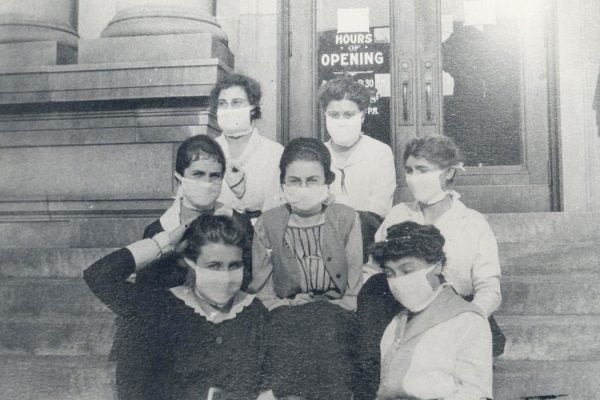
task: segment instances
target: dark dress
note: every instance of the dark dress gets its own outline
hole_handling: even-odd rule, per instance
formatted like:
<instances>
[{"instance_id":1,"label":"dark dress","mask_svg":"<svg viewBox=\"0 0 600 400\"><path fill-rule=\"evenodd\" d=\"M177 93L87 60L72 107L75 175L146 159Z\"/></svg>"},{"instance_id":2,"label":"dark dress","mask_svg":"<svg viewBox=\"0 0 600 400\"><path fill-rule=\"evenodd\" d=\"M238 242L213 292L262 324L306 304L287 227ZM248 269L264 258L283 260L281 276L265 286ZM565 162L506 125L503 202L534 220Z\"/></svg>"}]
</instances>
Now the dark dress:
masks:
<instances>
[{"instance_id":1,"label":"dark dress","mask_svg":"<svg viewBox=\"0 0 600 400\"><path fill-rule=\"evenodd\" d=\"M161 343L155 343L154 326L145 319L133 318L128 318L118 315L116 322L117 329L114 338L110 356L110 361L116 361L116 377L117 395L120 400L145 400L159 389L160 381L155 377L163 372L156 367L165 364L161 354L147 350L158 347ZM187 271L175 263L175 257L165 257L153 263L136 274L135 284L146 288L169 288L179 286L185 282ZM248 240L252 243L253 229L250 220L245 214L241 214L234 211L232 218L244 227L249 234ZM145 228L143 238L150 238L165 230L158 219ZM251 279L251 254L244 254L245 265L243 289L246 288Z\"/></svg>"},{"instance_id":2,"label":"dark dress","mask_svg":"<svg viewBox=\"0 0 600 400\"><path fill-rule=\"evenodd\" d=\"M380 346L381 339L385 330L394 317L405 308L395 299L389 288L385 274L379 273L371 277L363 286L358 295L356 317L356 335L355 366L353 384L354 400L371 400L376 398L380 377L380 361L381 357Z\"/></svg>"},{"instance_id":3,"label":"dark dress","mask_svg":"<svg viewBox=\"0 0 600 400\"><path fill-rule=\"evenodd\" d=\"M139 341L151 336L152 346L144 345L144 352L130 354L134 359L133 365L141 365L145 362L162 362L151 366L155 374L152 381L145 381L152 389L143 391L146 400L159 399L194 399L205 398L210 387L220 388L237 399L254 399L259 394L262 377L262 368L267 340L267 311L260 301L255 300L232 319L216 324L208 321L165 288L150 288L131 283L126 280L135 271L135 262L129 249L121 249L101 259L84 271L84 279L96 296L114 312L126 321L142 322L147 329L144 336L135 338Z\"/></svg>"}]
</instances>

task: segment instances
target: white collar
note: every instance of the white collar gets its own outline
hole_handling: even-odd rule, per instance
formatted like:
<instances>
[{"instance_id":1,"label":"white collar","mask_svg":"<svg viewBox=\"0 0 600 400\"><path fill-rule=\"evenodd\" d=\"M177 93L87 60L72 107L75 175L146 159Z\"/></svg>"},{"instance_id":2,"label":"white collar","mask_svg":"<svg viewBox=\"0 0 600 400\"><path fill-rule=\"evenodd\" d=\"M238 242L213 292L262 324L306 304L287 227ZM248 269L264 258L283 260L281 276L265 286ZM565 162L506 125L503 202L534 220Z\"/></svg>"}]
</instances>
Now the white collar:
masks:
<instances>
[{"instance_id":1,"label":"white collar","mask_svg":"<svg viewBox=\"0 0 600 400\"><path fill-rule=\"evenodd\" d=\"M242 310L253 302L255 296L241 291L239 291L235 294L232 306L228 312L224 313L211 307L198 298L188 286L183 285L169 289L173 295L185 303L185 305L193 309L195 313L204 317L209 321L215 324L235 318Z\"/></svg>"}]
</instances>

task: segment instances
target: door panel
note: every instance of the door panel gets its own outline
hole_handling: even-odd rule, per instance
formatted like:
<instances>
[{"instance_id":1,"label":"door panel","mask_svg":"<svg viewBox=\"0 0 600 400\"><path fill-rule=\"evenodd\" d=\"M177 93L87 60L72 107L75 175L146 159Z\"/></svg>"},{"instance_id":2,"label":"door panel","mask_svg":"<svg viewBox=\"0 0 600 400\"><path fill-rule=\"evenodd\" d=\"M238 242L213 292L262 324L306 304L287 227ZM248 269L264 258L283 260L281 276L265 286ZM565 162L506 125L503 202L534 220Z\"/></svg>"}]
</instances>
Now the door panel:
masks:
<instances>
[{"instance_id":1,"label":"door panel","mask_svg":"<svg viewBox=\"0 0 600 400\"><path fill-rule=\"evenodd\" d=\"M398 201L410 198L403 179L401 160L406 142L416 136L443 134L454 138L464 152L466 171L459 174L454 184L466 203L484 212L525 211L544 211L550 209L549 162L547 22L550 4L542 0L293 0L288 0L290 34L289 75L284 83L289 87L287 116L289 137L310 136L326 139L316 97L319 84L344 71L351 73L373 91L372 106L379 111L375 105L384 98L389 108L389 115L368 114L365 132L391 145L395 153L399 179ZM383 70L375 65L349 65L324 68L323 59L337 53L338 64L352 59L351 52L372 50L351 42L334 42L340 34L358 39L353 29L374 37L376 30L389 29L390 41ZM341 18L349 13L356 13L357 23L338 32ZM368 27L359 25L367 13ZM388 73L390 83L380 78Z\"/></svg>"}]
</instances>

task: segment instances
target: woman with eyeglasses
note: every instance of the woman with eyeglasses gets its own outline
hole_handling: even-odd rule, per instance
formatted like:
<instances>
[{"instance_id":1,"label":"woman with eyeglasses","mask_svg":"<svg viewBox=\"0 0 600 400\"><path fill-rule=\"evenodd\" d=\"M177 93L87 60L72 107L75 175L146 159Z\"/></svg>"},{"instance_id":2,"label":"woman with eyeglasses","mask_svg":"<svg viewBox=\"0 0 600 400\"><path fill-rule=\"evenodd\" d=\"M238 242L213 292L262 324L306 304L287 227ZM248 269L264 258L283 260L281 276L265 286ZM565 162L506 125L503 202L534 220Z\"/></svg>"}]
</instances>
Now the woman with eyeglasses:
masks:
<instances>
[{"instance_id":1,"label":"woman with eyeglasses","mask_svg":"<svg viewBox=\"0 0 600 400\"><path fill-rule=\"evenodd\" d=\"M332 203L329 188L335 177L330 168L330 154L322 142L312 138L298 138L287 143L280 162L281 175L280 180L286 204L263 213L256 223L253 247L253 278L248 290L257 294L271 313L271 341L269 345L268 369L266 373L276 398L298 396L306 400L335 399L351 399L353 312L356 308L356 298L362 283L362 246L360 224L356 211L344 205Z\"/></svg>"},{"instance_id":2,"label":"woman with eyeglasses","mask_svg":"<svg viewBox=\"0 0 600 400\"><path fill-rule=\"evenodd\" d=\"M222 148L227 162L227 170L225 174L225 181L219 201L230 206L240 212L244 212L254 221L262 211L278 206L281 202L278 179L279 175L278 166L283 149L282 145L259 134L256 123L261 116L260 102L262 95L260 84L252 78L239 74L232 74L221 79L213 89L210 96L211 108L216 112L218 123L223 133L216 140Z\"/></svg>"}]
</instances>

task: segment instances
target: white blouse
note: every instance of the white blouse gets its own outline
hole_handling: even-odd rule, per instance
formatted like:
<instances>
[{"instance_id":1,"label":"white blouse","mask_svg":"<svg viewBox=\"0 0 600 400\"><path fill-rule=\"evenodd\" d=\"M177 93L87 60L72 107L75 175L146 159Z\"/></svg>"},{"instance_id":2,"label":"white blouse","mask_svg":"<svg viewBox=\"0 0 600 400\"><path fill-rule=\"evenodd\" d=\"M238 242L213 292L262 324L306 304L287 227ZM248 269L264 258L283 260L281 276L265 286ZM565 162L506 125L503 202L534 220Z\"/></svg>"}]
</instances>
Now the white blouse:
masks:
<instances>
[{"instance_id":1,"label":"white blouse","mask_svg":"<svg viewBox=\"0 0 600 400\"><path fill-rule=\"evenodd\" d=\"M396 177L394 157L390 146L363 134L347 160L343 160L332 147L331 140L325 143L332 156L332 170L336 176L335 180L330 186L330 190L335 196L336 202L344 204L360 211L369 211L384 217L392 207L393 197L396 187Z\"/></svg>"},{"instance_id":2,"label":"white blouse","mask_svg":"<svg viewBox=\"0 0 600 400\"><path fill-rule=\"evenodd\" d=\"M445 239L444 251L448 260L443 272L446 279L461 296L474 295L473 304L477 305L489 316L499 307L501 300L500 277L501 273L496 238L484 216L478 212L465 206L459 199L460 195L456 192L450 191L453 203L450 209L440 217L434 224L440 231ZM390 226L407 221L411 221L421 224L425 224L424 216L417 202L406 202L394 206L374 236L376 241L382 241L386 239L386 232Z\"/></svg>"},{"instance_id":3,"label":"white blouse","mask_svg":"<svg viewBox=\"0 0 600 400\"><path fill-rule=\"evenodd\" d=\"M262 211L279 206L282 202L281 197L279 163L284 148L281 144L261 136L255 128L245 149L237 160L232 160L228 142L223 134L216 138L224 153L227 162L236 161L240 164L245 173L246 187L245 193L242 198L238 198L224 181L219 201L242 213L246 211Z\"/></svg>"}]
</instances>

